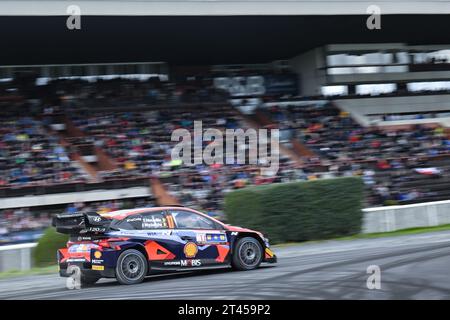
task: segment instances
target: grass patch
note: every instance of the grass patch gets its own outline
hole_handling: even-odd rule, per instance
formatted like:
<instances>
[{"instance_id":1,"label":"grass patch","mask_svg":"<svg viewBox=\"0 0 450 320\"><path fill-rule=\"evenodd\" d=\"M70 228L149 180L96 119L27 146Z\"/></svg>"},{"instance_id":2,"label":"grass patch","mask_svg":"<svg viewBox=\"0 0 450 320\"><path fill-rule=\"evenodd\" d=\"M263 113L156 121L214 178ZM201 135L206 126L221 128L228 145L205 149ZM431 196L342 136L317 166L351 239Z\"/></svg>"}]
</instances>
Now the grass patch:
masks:
<instances>
[{"instance_id":1,"label":"grass patch","mask_svg":"<svg viewBox=\"0 0 450 320\"><path fill-rule=\"evenodd\" d=\"M18 270L13 270L2 272L0 272L0 279L23 276L32 275L53 274L59 273L58 272L58 266L56 265L51 265L53 266L40 267L36 267L29 270L24 271Z\"/></svg>"},{"instance_id":2,"label":"grass patch","mask_svg":"<svg viewBox=\"0 0 450 320\"><path fill-rule=\"evenodd\" d=\"M336 239L341 240L364 239L377 238L383 237L394 236L409 235L425 233L431 232L444 231L450 230L450 224L446 224L448 225L443 225L431 227L422 227L414 228L399 230L391 232L374 233L366 234L360 234L352 236L344 237Z\"/></svg>"},{"instance_id":3,"label":"grass patch","mask_svg":"<svg viewBox=\"0 0 450 320\"><path fill-rule=\"evenodd\" d=\"M300 242L295 242L278 244L271 247L288 247L294 245L316 243L323 242L332 240L336 240L340 241L345 240L368 239L376 238L389 237L427 233L432 232L445 231L450 230L450 224L446 224L448 225L443 225L431 227L422 227L406 229L389 232L376 233L362 234L358 234L350 236L334 238L334 239Z\"/></svg>"}]
</instances>

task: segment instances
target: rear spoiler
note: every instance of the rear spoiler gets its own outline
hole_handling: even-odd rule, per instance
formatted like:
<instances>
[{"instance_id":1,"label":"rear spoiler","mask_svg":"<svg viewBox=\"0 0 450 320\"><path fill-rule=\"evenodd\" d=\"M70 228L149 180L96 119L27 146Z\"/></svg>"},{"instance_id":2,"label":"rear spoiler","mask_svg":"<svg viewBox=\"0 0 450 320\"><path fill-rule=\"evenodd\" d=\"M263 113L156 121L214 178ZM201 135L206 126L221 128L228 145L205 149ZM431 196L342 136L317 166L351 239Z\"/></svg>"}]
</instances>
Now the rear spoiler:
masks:
<instances>
[{"instance_id":1,"label":"rear spoiler","mask_svg":"<svg viewBox=\"0 0 450 320\"><path fill-rule=\"evenodd\" d=\"M57 232L65 234L76 235L90 235L101 234L107 232L111 223L111 219L105 218L98 214L94 212L87 212L89 213L67 214L60 214L55 216L52 220L52 224L56 229Z\"/></svg>"}]
</instances>

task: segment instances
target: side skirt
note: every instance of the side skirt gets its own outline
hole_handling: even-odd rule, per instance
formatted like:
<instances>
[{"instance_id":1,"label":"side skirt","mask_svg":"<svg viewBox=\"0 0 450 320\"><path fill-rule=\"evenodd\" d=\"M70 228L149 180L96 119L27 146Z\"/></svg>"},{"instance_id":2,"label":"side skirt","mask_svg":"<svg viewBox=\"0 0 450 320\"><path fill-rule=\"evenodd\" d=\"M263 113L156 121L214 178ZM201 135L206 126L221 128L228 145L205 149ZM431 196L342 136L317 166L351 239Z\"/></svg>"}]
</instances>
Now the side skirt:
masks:
<instances>
[{"instance_id":1,"label":"side skirt","mask_svg":"<svg viewBox=\"0 0 450 320\"><path fill-rule=\"evenodd\" d=\"M219 265L204 266L198 267L175 267L177 268L172 267L152 266L149 271L149 274L163 272L170 272L191 271L198 271L207 270L222 269L231 268L231 264L221 264Z\"/></svg>"}]
</instances>

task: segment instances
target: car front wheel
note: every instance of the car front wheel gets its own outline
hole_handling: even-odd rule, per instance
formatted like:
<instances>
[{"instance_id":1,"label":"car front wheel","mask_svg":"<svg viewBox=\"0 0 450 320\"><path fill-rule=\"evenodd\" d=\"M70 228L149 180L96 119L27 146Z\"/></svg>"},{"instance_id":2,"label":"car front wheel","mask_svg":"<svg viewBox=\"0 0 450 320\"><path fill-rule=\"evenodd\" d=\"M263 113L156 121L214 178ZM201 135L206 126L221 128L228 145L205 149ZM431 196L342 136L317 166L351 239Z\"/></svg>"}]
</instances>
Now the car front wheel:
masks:
<instances>
[{"instance_id":1,"label":"car front wheel","mask_svg":"<svg viewBox=\"0 0 450 320\"><path fill-rule=\"evenodd\" d=\"M249 237L245 237L238 240L236 244L232 259L232 265L234 269L241 270L251 270L257 268L260 264L263 258L263 250L261 244L255 238Z\"/></svg>"},{"instance_id":2,"label":"car front wheel","mask_svg":"<svg viewBox=\"0 0 450 320\"><path fill-rule=\"evenodd\" d=\"M119 257L117 262L116 271L116 277L119 283L127 285L141 283L144 279L147 274L148 266L147 260L145 256L139 251L134 249L130 249L123 252Z\"/></svg>"}]
</instances>

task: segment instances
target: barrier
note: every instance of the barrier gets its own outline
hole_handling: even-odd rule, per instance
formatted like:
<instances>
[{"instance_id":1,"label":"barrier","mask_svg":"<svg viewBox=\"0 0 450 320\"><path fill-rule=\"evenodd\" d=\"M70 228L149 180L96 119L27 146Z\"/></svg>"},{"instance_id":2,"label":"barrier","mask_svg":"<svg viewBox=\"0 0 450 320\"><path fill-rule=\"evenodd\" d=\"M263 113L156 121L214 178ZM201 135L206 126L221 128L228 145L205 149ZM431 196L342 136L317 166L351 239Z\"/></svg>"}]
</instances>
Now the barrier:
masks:
<instances>
[{"instance_id":1,"label":"barrier","mask_svg":"<svg viewBox=\"0 0 450 320\"><path fill-rule=\"evenodd\" d=\"M362 231L364 233L368 233L389 232L404 229L435 226L441 225L450 224L450 200L446 200L444 201L440 201L423 203L406 205L390 206L384 207L363 209L364 213Z\"/></svg>"},{"instance_id":2,"label":"barrier","mask_svg":"<svg viewBox=\"0 0 450 320\"><path fill-rule=\"evenodd\" d=\"M4 246L0 246L0 272L3 272L11 270L19 270L23 271L31 269L33 266L32 251L34 247L36 247L37 243L26 243L24 244L8 245ZM55 261L56 259L56 252L55 254Z\"/></svg>"}]
</instances>

